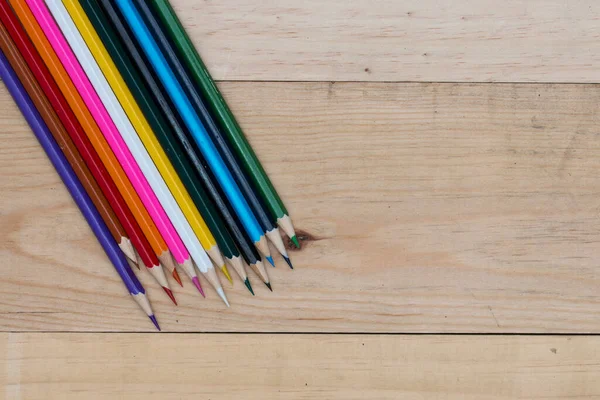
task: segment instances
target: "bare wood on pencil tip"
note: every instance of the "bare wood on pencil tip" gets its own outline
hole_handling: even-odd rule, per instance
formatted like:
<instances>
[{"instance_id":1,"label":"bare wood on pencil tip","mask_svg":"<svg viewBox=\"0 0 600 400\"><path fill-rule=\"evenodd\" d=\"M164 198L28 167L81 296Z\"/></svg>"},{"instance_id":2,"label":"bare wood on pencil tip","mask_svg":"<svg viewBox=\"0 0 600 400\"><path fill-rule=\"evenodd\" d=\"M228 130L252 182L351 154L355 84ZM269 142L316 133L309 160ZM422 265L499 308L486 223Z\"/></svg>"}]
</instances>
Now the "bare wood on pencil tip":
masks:
<instances>
[{"instance_id":1,"label":"bare wood on pencil tip","mask_svg":"<svg viewBox=\"0 0 600 400\"><path fill-rule=\"evenodd\" d=\"M212 260L217 267L221 268L225 265L225 261L218 246L214 245L208 249L206 249L206 252L211 260Z\"/></svg>"},{"instance_id":2,"label":"bare wood on pencil tip","mask_svg":"<svg viewBox=\"0 0 600 400\"><path fill-rule=\"evenodd\" d=\"M228 265L229 265L234 269L241 280L243 283L248 277L244 266L244 262L243 259L239 256L238 256L230 258L226 258L226 261Z\"/></svg>"},{"instance_id":3,"label":"bare wood on pencil tip","mask_svg":"<svg viewBox=\"0 0 600 400\"><path fill-rule=\"evenodd\" d=\"M261 254L266 257L270 257L271 255L266 237L264 235L256 242L254 242L254 244Z\"/></svg>"},{"instance_id":4,"label":"bare wood on pencil tip","mask_svg":"<svg viewBox=\"0 0 600 400\"><path fill-rule=\"evenodd\" d=\"M122 239L120 243L119 242L119 246L125 255L131 260L137 263L138 259L136 252L132 244L130 239L126 237L122 237Z\"/></svg>"},{"instance_id":5,"label":"bare wood on pencil tip","mask_svg":"<svg viewBox=\"0 0 600 400\"><path fill-rule=\"evenodd\" d=\"M265 233L267 237L270 241L275 247L279 253L285 257L289 257L282 239L280 232L278 228L276 228L272 230Z\"/></svg>"},{"instance_id":6,"label":"bare wood on pencil tip","mask_svg":"<svg viewBox=\"0 0 600 400\"><path fill-rule=\"evenodd\" d=\"M157 255L158 258L161 264L171 273L176 269L175 262L170 251L168 250L167 250L162 253Z\"/></svg>"},{"instance_id":7,"label":"bare wood on pencil tip","mask_svg":"<svg viewBox=\"0 0 600 400\"><path fill-rule=\"evenodd\" d=\"M259 260L255 263L250 265L251 268L256 274L265 284L270 283L270 279L264 264L261 260Z\"/></svg>"},{"instance_id":8,"label":"bare wood on pencil tip","mask_svg":"<svg viewBox=\"0 0 600 400\"><path fill-rule=\"evenodd\" d=\"M191 279L197 276L193 262L190 257L182 263L177 263L178 266L182 269L183 269L187 276Z\"/></svg>"},{"instance_id":9,"label":"bare wood on pencil tip","mask_svg":"<svg viewBox=\"0 0 600 400\"><path fill-rule=\"evenodd\" d=\"M277 223L278 225L285 233L290 239L297 235L296 234L296 233L290 217L288 215L284 215L283 217L277 219Z\"/></svg>"},{"instance_id":10,"label":"bare wood on pencil tip","mask_svg":"<svg viewBox=\"0 0 600 400\"><path fill-rule=\"evenodd\" d=\"M170 287L165 275L164 270L161 264L156 265L158 266L152 266L146 269L148 270L148 271L153 277L156 281L161 287L165 287L170 289Z\"/></svg>"}]
</instances>

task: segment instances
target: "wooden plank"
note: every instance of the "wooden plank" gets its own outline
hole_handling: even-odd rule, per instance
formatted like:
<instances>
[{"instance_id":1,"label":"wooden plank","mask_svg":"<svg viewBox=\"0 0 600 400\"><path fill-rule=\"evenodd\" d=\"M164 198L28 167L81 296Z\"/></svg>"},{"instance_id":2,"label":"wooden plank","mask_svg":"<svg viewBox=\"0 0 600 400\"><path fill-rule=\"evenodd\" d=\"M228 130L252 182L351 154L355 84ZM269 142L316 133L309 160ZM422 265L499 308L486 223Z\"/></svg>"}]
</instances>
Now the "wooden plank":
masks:
<instances>
[{"instance_id":1,"label":"wooden plank","mask_svg":"<svg viewBox=\"0 0 600 400\"><path fill-rule=\"evenodd\" d=\"M103 398L136 399L178 399L198 396L202 399L304 399L325 398L334 400L387 399L499 400L504 399L596 399L600 397L599 364L600 337L440 336L318 335L236 335L74 334L5 334L0 335L1 360L5 370L0 373L0 386L8 399L99 399Z\"/></svg>"},{"instance_id":2,"label":"wooden plank","mask_svg":"<svg viewBox=\"0 0 600 400\"><path fill-rule=\"evenodd\" d=\"M140 272L164 329L176 331L325 332L600 332L599 308L600 210L600 146L598 104L600 89L594 85L323 83L227 83L222 86L275 184L285 200L304 240L303 249L291 254L297 269L291 272L280 259L278 268L269 270L275 290L272 294L252 276L258 296L250 297L241 283L226 289L233 306L227 311L209 288L207 300L201 300L188 283L184 289L174 288L181 306L175 308L145 274ZM3 88L0 103L4 114L0 122L0 247L2 283L0 287L0 331L42 330L152 330L151 325L131 301ZM107 268L91 271L85 265L104 263ZM66 251L71 253L69 260L59 257Z\"/></svg>"},{"instance_id":3,"label":"wooden plank","mask_svg":"<svg viewBox=\"0 0 600 400\"><path fill-rule=\"evenodd\" d=\"M599 4L593 0L564 1L560 0L510 0L502 2L501 8L494 0L465 1L412 0L408 1L384 0L377 1L363 0L298 1L292 0L263 1L243 0L213 1L173 0L174 6L214 76L218 79L237 80L334 81L426 81L497 82L599 82L600 72L596 67L600 61L600 33L597 28L600 12Z\"/></svg>"}]
</instances>

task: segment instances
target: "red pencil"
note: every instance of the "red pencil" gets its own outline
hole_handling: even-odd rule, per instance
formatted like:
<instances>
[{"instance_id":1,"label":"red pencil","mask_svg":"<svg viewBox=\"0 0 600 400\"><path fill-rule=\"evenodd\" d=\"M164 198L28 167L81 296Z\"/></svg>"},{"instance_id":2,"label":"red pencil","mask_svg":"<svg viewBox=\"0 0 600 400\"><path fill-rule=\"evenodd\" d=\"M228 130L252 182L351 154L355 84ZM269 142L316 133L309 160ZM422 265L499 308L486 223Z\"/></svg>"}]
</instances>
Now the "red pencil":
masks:
<instances>
[{"instance_id":1,"label":"red pencil","mask_svg":"<svg viewBox=\"0 0 600 400\"><path fill-rule=\"evenodd\" d=\"M55 111L66 130L110 204L122 225L129 236L143 263L175 304L177 304L164 273L163 267L130 211L107 171L58 87L8 4L7 0L0 0L0 19L7 29L9 33Z\"/></svg>"}]
</instances>

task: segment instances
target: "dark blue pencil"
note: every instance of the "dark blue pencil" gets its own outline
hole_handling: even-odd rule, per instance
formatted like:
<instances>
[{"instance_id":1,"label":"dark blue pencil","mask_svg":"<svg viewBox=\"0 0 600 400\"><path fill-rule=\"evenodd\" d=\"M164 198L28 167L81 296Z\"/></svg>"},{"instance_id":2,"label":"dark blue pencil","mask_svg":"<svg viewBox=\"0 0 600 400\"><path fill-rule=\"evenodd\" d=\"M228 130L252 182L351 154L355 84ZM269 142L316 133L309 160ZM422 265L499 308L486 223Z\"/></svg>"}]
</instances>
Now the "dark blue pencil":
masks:
<instances>
[{"instance_id":1,"label":"dark blue pencil","mask_svg":"<svg viewBox=\"0 0 600 400\"><path fill-rule=\"evenodd\" d=\"M51 135L41 116L19 80L4 54L0 50L0 76L44 150L78 206L133 298L151 320L159 331L159 326L143 287L129 266L124 255L112 237L110 232L63 154Z\"/></svg>"}]
</instances>

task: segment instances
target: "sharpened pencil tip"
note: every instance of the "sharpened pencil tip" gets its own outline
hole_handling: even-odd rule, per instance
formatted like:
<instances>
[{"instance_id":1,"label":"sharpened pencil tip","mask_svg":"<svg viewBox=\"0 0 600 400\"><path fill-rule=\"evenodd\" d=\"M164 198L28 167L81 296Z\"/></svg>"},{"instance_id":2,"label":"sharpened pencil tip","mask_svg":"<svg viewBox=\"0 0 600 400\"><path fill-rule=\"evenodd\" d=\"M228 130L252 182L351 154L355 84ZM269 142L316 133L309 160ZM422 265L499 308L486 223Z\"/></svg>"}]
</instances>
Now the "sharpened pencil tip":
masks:
<instances>
[{"instance_id":1,"label":"sharpened pencil tip","mask_svg":"<svg viewBox=\"0 0 600 400\"><path fill-rule=\"evenodd\" d=\"M271 286L270 282L265 282L265 285L268 287L271 292L273 292L273 290Z\"/></svg>"},{"instance_id":2,"label":"sharpened pencil tip","mask_svg":"<svg viewBox=\"0 0 600 400\"><path fill-rule=\"evenodd\" d=\"M176 300L171 289L163 286L163 289L175 305L178 305Z\"/></svg>"},{"instance_id":3,"label":"sharpened pencil tip","mask_svg":"<svg viewBox=\"0 0 600 400\"><path fill-rule=\"evenodd\" d=\"M253 296L255 295L252 287L248 278L246 278L244 282L244 283Z\"/></svg>"},{"instance_id":4,"label":"sharpened pencil tip","mask_svg":"<svg viewBox=\"0 0 600 400\"><path fill-rule=\"evenodd\" d=\"M157 329L159 331L161 331L161 329L159 325L155 316L154 315L150 315L149 317L151 321L152 321L154 325Z\"/></svg>"},{"instance_id":5,"label":"sharpened pencil tip","mask_svg":"<svg viewBox=\"0 0 600 400\"><path fill-rule=\"evenodd\" d=\"M203 297L205 298L205 295L202 288L199 280L198 277L193 277L192 280L194 284Z\"/></svg>"},{"instance_id":6,"label":"sharpened pencil tip","mask_svg":"<svg viewBox=\"0 0 600 400\"><path fill-rule=\"evenodd\" d=\"M294 268L289 257L283 256L282 256L291 269L295 269Z\"/></svg>"},{"instance_id":7,"label":"sharpened pencil tip","mask_svg":"<svg viewBox=\"0 0 600 400\"><path fill-rule=\"evenodd\" d=\"M295 235L290 238L293 243L296 247L296 248L300 249L300 244L298 240L296 235Z\"/></svg>"},{"instance_id":8,"label":"sharpened pencil tip","mask_svg":"<svg viewBox=\"0 0 600 400\"><path fill-rule=\"evenodd\" d=\"M225 295L224 290L220 287L216 289L216 290L218 294L222 300L226 305L229 309L230 305L228 301L226 296Z\"/></svg>"},{"instance_id":9,"label":"sharpened pencil tip","mask_svg":"<svg viewBox=\"0 0 600 400\"><path fill-rule=\"evenodd\" d=\"M266 258L273 267L275 267L275 264L273 258L271 256L267 256Z\"/></svg>"},{"instance_id":10,"label":"sharpened pencil tip","mask_svg":"<svg viewBox=\"0 0 600 400\"><path fill-rule=\"evenodd\" d=\"M183 287L182 281L176 269L174 269L172 275L173 277L180 286Z\"/></svg>"},{"instance_id":11,"label":"sharpened pencil tip","mask_svg":"<svg viewBox=\"0 0 600 400\"><path fill-rule=\"evenodd\" d=\"M233 281L231 277L225 264L223 264L220 268L223 273L226 277L227 278L231 285L233 285Z\"/></svg>"}]
</instances>

